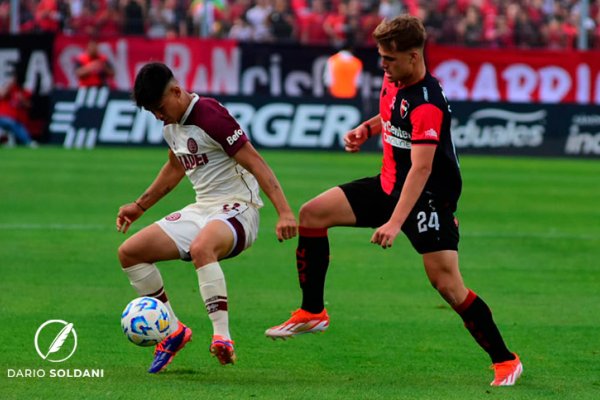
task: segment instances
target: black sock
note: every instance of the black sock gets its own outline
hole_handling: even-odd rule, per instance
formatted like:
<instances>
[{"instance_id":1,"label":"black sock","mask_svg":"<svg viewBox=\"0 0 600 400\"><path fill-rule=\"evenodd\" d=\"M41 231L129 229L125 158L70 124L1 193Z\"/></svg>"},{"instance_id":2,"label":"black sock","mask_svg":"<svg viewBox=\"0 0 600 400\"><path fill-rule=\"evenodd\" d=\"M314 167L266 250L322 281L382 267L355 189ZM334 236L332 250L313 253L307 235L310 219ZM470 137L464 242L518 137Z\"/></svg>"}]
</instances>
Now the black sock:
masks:
<instances>
[{"instance_id":1,"label":"black sock","mask_svg":"<svg viewBox=\"0 0 600 400\"><path fill-rule=\"evenodd\" d=\"M513 360L515 357L507 348L499 331L493 319L491 311L485 302L473 292L469 290L469 293L465 301L455 309L464 321L464 324L478 344L488 353L491 358L493 363L497 363L509 360Z\"/></svg>"},{"instance_id":2,"label":"black sock","mask_svg":"<svg viewBox=\"0 0 600 400\"><path fill-rule=\"evenodd\" d=\"M327 234L327 230L323 228L310 228L300 227L298 245L296 253L297 265L300 286L302 290L302 303L301 308L312 313L320 313L324 308L324 287L326 275L329 263L329 244Z\"/></svg>"}]
</instances>

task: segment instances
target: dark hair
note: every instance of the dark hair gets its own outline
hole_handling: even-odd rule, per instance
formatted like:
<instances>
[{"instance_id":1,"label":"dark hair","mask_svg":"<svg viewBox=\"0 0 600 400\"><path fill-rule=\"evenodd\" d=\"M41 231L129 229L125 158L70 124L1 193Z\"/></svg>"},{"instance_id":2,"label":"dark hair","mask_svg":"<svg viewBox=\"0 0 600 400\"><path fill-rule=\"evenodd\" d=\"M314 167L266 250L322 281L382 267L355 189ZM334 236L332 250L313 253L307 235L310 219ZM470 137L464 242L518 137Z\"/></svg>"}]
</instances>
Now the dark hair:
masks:
<instances>
[{"instance_id":1,"label":"dark hair","mask_svg":"<svg viewBox=\"0 0 600 400\"><path fill-rule=\"evenodd\" d=\"M416 48L423 49L425 44L426 36L426 31L421 21L416 17L405 14L388 21L381 22L375 29L373 33L373 37L378 45L386 49L391 49L397 51L404 51Z\"/></svg>"},{"instance_id":2,"label":"dark hair","mask_svg":"<svg viewBox=\"0 0 600 400\"><path fill-rule=\"evenodd\" d=\"M160 103L166 88L169 83L174 77L172 72L169 67L162 63L156 62L152 62L143 66L138 73L135 80L134 87L133 98L138 107L142 107L148 110L152 110L158 107Z\"/></svg>"}]
</instances>

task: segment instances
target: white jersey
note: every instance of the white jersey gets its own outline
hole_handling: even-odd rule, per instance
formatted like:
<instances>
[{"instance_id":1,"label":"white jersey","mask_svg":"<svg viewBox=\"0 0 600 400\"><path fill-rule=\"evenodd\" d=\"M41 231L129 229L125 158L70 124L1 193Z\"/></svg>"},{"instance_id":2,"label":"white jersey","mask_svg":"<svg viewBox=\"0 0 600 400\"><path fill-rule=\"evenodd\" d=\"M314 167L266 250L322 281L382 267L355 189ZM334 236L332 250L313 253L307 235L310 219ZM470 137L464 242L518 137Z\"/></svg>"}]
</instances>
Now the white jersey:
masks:
<instances>
[{"instance_id":1,"label":"white jersey","mask_svg":"<svg viewBox=\"0 0 600 400\"><path fill-rule=\"evenodd\" d=\"M219 102L211 98L203 97L193 94L193 98L188 108L178 123L166 125L163 129L163 133L165 140L184 168L187 176L191 182L196 193L196 200L197 204L208 207L233 205L235 202L246 203L258 208L262 207L263 203L259 195L259 186L254 176L236 162L233 156L249 139L237 122Z\"/></svg>"}]
</instances>

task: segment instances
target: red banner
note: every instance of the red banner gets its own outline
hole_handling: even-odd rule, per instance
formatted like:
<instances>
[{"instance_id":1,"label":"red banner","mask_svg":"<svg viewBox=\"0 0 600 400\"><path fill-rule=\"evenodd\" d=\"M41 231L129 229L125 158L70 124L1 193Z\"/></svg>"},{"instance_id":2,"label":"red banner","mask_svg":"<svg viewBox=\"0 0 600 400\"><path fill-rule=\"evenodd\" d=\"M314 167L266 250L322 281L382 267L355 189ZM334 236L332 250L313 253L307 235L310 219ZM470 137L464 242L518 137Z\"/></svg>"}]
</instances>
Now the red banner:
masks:
<instances>
[{"instance_id":1,"label":"red banner","mask_svg":"<svg viewBox=\"0 0 600 400\"><path fill-rule=\"evenodd\" d=\"M146 63L152 61L164 62L171 67L175 76L185 87L200 93L211 93L236 94L239 85L235 78L239 75L240 53L235 41L221 40L180 39L172 40L163 40L130 37L103 40L99 42L99 51L107 56L115 68L115 75L111 86L116 89L131 91L137 71ZM78 84L74 71L76 56L85 50L88 39L58 35L56 39L54 50L54 75L56 88L76 88Z\"/></svg>"},{"instance_id":2,"label":"red banner","mask_svg":"<svg viewBox=\"0 0 600 400\"><path fill-rule=\"evenodd\" d=\"M112 88L130 91L137 71L145 63L152 60L164 62L172 68L177 79L190 91L213 95L266 95L273 97L283 96L320 98L324 95L322 77L324 62L332 49L315 47L262 45L244 46L233 41L209 40L196 38L164 40L129 37L101 41L98 48L113 62L116 73ZM451 48L431 45L427 49L428 69L440 80L448 99L456 101L481 101L516 103L563 103L600 104L600 57L596 52ZM77 88L77 81L74 72L74 59L86 46L86 39L63 36L58 36L55 42L54 73L55 83L58 88ZM365 66L365 78L370 76L381 77L376 49L361 49L360 54ZM377 98L380 88L378 81L374 84L371 79L363 79L363 96Z\"/></svg>"},{"instance_id":3,"label":"red banner","mask_svg":"<svg viewBox=\"0 0 600 400\"><path fill-rule=\"evenodd\" d=\"M597 52L520 50L453 48L429 46L427 50L428 66L433 75L439 79L449 100L463 100L520 103L565 103L600 104L600 57Z\"/></svg>"}]
</instances>

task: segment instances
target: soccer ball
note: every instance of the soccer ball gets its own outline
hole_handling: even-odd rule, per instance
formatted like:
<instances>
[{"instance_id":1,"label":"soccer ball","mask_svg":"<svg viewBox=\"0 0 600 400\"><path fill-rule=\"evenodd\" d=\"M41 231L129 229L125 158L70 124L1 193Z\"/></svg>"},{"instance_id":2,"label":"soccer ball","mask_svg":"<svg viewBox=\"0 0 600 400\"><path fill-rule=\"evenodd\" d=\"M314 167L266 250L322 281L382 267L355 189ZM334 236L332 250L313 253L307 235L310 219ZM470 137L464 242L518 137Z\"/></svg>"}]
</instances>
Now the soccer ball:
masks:
<instances>
[{"instance_id":1,"label":"soccer ball","mask_svg":"<svg viewBox=\"0 0 600 400\"><path fill-rule=\"evenodd\" d=\"M123 312L121 318L121 326L124 333L129 340L133 343L140 346L152 346L157 344L163 340L168 334L170 323L170 318L168 310L164 304L160 300L150 297L139 297L128 303Z\"/></svg>"}]
</instances>

